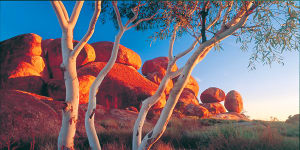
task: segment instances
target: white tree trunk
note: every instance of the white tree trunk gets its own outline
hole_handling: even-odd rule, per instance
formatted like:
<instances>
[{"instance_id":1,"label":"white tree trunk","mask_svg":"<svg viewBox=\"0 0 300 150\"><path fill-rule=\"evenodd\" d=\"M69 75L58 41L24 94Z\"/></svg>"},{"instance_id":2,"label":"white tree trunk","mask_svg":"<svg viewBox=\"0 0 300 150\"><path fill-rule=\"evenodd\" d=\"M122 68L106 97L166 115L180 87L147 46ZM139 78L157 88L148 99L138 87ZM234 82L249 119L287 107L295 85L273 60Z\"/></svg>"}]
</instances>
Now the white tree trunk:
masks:
<instances>
[{"instance_id":1,"label":"white tree trunk","mask_svg":"<svg viewBox=\"0 0 300 150\"><path fill-rule=\"evenodd\" d=\"M109 60L108 62L98 75L94 82L93 83L90 88L89 94L89 98L88 109L85 115L85 125L86 131L88 138L89 143L92 150L99 150L101 149L97 134L95 129L94 122L94 118L96 107L96 95L98 91L100 85L107 74L111 69L115 63L117 56L118 53L120 40L124 32L124 31L122 28L117 35L116 35L114 44L110 59Z\"/></svg>"},{"instance_id":2,"label":"white tree trunk","mask_svg":"<svg viewBox=\"0 0 300 150\"><path fill-rule=\"evenodd\" d=\"M58 138L58 146L57 144L59 150L68 149L74 149L74 140L76 129L76 125L78 117L79 93L79 84L77 76L76 63L76 59L78 55L84 46L91 37L94 32L95 25L101 11L101 1L95 2L95 10L92 18L87 32L85 35L76 46L77 47L73 48L73 30L75 26L79 16L82 7L84 2L80 1L76 2L75 6L72 13L71 17L69 19L68 13L65 8L61 1L50 1L54 9L60 25L62 30L61 44L63 61L61 65L61 69L63 70L66 89L66 93L65 106L62 113L62 124L60 132Z\"/></svg>"},{"instance_id":3,"label":"white tree trunk","mask_svg":"<svg viewBox=\"0 0 300 150\"><path fill-rule=\"evenodd\" d=\"M73 31L71 30L67 30L69 31L63 32L61 41L62 49L63 62L61 66L61 67L64 72L64 77L66 89L66 97L65 102L66 106L63 110L62 115L62 124L58 139L58 149L63 149L67 148L72 149L74 148L74 140L76 128L76 124L78 117L79 92L79 83L77 78L76 63L76 59L70 58L69 56L72 49L73 51Z\"/></svg>"}]
</instances>

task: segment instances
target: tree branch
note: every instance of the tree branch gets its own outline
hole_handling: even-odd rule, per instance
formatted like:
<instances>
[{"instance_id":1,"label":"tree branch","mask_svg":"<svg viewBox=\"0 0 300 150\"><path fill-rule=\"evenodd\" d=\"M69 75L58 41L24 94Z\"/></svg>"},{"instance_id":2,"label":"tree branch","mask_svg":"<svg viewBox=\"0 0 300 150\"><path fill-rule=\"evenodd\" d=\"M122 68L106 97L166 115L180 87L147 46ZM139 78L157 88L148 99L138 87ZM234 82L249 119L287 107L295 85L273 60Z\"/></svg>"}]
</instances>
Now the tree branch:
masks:
<instances>
[{"instance_id":1,"label":"tree branch","mask_svg":"<svg viewBox=\"0 0 300 150\"><path fill-rule=\"evenodd\" d=\"M223 10L224 9L222 5L222 2L220 2L220 7L218 13L218 14L214 20L206 27L206 30L210 29L220 18Z\"/></svg>"},{"instance_id":2,"label":"tree branch","mask_svg":"<svg viewBox=\"0 0 300 150\"><path fill-rule=\"evenodd\" d=\"M116 15L118 24L121 30L124 30L124 27L122 23L121 18L118 7L117 6L117 1L112 1L112 4Z\"/></svg>"},{"instance_id":3,"label":"tree branch","mask_svg":"<svg viewBox=\"0 0 300 150\"><path fill-rule=\"evenodd\" d=\"M176 61L187 54L195 48L201 38L201 36L197 38L196 39L190 47L186 50L180 53L174 57L174 61Z\"/></svg>"},{"instance_id":4,"label":"tree branch","mask_svg":"<svg viewBox=\"0 0 300 150\"><path fill-rule=\"evenodd\" d=\"M75 47L73 51L72 52L72 57L76 58L80 52L87 42L91 37L94 32L95 26L101 11L101 1L96 1L95 6L95 8L93 16L90 22L88 30L86 34L85 35Z\"/></svg>"},{"instance_id":5,"label":"tree branch","mask_svg":"<svg viewBox=\"0 0 300 150\"><path fill-rule=\"evenodd\" d=\"M81 9L83 5L84 1L77 1L73 9L73 11L70 19L69 24L72 28L74 28L79 16Z\"/></svg>"},{"instance_id":6,"label":"tree branch","mask_svg":"<svg viewBox=\"0 0 300 150\"><path fill-rule=\"evenodd\" d=\"M128 29L130 29L137 26L139 24L144 21L147 21L153 19L158 13L157 11L155 14L148 18L144 18L139 20L133 25L129 26Z\"/></svg>"},{"instance_id":7,"label":"tree branch","mask_svg":"<svg viewBox=\"0 0 300 150\"><path fill-rule=\"evenodd\" d=\"M226 8L227 7L225 14L223 18L223 22L221 27L222 28L220 29L225 28L227 19L228 19L228 15L232 8L233 4L234 1L230 1L226 2L227 4Z\"/></svg>"},{"instance_id":8,"label":"tree branch","mask_svg":"<svg viewBox=\"0 0 300 150\"><path fill-rule=\"evenodd\" d=\"M173 48L175 40L178 27L177 23L174 27L171 39L170 38L169 51L169 55L168 56L170 62L173 58Z\"/></svg>"},{"instance_id":9,"label":"tree branch","mask_svg":"<svg viewBox=\"0 0 300 150\"><path fill-rule=\"evenodd\" d=\"M58 19L60 25L63 30L65 30L67 27L67 23L68 25L67 21L64 16L64 13L58 1L50 1L51 4L53 8Z\"/></svg>"},{"instance_id":10,"label":"tree branch","mask_svg":"<svg viewBox=\"0 0 300 150\"><path fill-rule=\"evenodd\" d=\"M63 1L58 1L64 14L64 16L67 22L69 22L69 19L68 12L67 12L65 7L63 3L61 2Z\"/></svg>"},{"instance_id":11,"label":"tree branch","mask_svg":"<svg viewBox=\"0 0 300 150\"><path fill-rule=\"evenodd\" d=\"M178 70L174 72L170 73L170 78L172 79L176 77L182 73L183 69L183 67Z\"/></svg>"},{"instance_id":12,"label":"tree branch","mask_svg":"<svg viewBox=\"0 0 300 150\"><path fill-rule=\"evenodd\" d=\"M125 28L127 28L130 23L134 22L137 18L139 14L140 9L138 9L142 6L147 5L145 4L140 4L140 1L137 6L131 9L131 10L134 14L134 17L133 17L128 21L127 22L125 25Z\"/></svg>"}]
</instances>

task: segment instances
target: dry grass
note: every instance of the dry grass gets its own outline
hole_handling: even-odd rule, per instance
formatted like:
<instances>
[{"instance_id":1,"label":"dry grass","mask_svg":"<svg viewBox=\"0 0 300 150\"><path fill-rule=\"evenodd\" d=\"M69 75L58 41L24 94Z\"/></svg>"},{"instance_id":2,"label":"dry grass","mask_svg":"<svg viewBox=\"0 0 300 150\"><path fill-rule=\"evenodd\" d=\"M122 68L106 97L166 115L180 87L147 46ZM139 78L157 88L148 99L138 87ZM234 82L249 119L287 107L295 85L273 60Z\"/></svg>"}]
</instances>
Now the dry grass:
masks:
<instances>
[{"instance_id":1,"label":"dry grass","mask_svg":"<svg viewBox=\"0 0 300 150\"><path fill-rule=\"evenodd\" d=\"M192 149L215 150L252 150L256 149L265 150L292 150L299 149L299 121L280 122L278 121L260 121L242 122L221 120L207 119L188 118L184 119L175 119L171 120L165 133L162 137L152 148L154 150L173 150L177 149L184 150ZM131 139L132 129L122 121L112 120L104 120L100 123L103 127L98 134L99 134L99 139L103 149L108 150L124 150L131 149ZM30 140L18 141L11 145L11 149L29 149L33 145L34 149L45 150L56 149L56 137L36 137L34 143ZM87 138L75 138L76 149L85 150L89 149ZM146 125L146 130L148 130L152 127Z\"/></svg>"}]
</instances>

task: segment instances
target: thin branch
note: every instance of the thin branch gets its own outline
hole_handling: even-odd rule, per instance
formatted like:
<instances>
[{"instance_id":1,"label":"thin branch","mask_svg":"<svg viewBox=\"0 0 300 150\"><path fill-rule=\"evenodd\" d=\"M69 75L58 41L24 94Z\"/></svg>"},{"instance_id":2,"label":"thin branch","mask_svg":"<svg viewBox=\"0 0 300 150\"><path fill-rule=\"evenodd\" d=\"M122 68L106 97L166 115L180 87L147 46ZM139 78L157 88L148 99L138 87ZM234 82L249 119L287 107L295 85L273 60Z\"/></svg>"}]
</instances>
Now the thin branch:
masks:
<instances>
[{"instance_id":1,"label":"thin branch","mask_svg":"<svg viewBox=\"0 0 300 150\"><path fill-rule=\"evenodd\" d=\"M231 11L233 4L234 1L229 1L226 3L228 3L226 7L227 7L227 9L223 18L223 22L221 28L225 28L227 19L228 19L229 12Z\"/></svg>"},{"instance_id":2,"label":"thin branch","mask_svg":"<svg viewBox=\"0 0 300 150\"><path fill-rule=\"evenodd\" d=\"M75 59L76 58L89 39L90 39L93 33L94 33L95 25L97 21L101 11L101 1L96 1L95 5L95 9L92 19L91 19L87 33L85 35L75 47L73 51L72 50L72 55Z\"/></svg>"},{"instance_id":3,"label":"thin branch","mask_svg":"<svg viewBox=\"0 0 300 150\"><path fill-rule=\"evenodd\" d=\"M191 48L189 48L186 50L180 53L174 57L174 60L177 61L177 60L185 55L194 49L198 43L199 42L200 44L199 40L201 39L201 36L197 38L196 39L190 47Z\"/></svg>"},{"instance_id":4,"label":"thin branch","mask_svg":"<svg viewBox=\"0 0 300 150\"><path fill-rule=\"evenodd\" d=\"M178 27L177 23L174 27L171 39L170 40L169 49L169 53L168 58L169 56L169 60L170 62L173 58L173 48L175 40Z\"/></svg>"},{"instance_id":5,"label":"thin branch","mask_svg":"<svg viewBox=\"0 0 300 150\"><path fill-rule=\"evenodd\" d=\"M139 24L144 21L147 21L153 19L158 13L157 11L155 14L148 18L144 18L139 20L133 25L129 26L128 29L130 29L137 26Z\"/></svg>"},{"instance_id":6,"label":"thin branch","mask_svg":"<svg viewBox=\"0 0 300 150\"><path fill-rule=\"evenodd\" d=\"M58 1L64 14L64 16L67 22L69 22L69 19L68 12L67 12L65 7L63 3L61 2L63 1Z\"/></svg>"},{"instance_id":7,"label":"thin branch","mask_svg":"<svg viewBox=\"0 0 300 150\"><path fill-rule=\"evenodd\" d=\"M112 1L112 4L116 15L118 24L120 29L123 30L124 28L123 24L122 23L121 18L117 4L117 1Z\"/></svg>"},{"instance_id":8,"label":"thin branch","mask_svg":"<svg viewBox=\"0 0 300 150\"><path fill-rule=\"evenodd\" d=\"M183 67L174 72L170 73L170 78L172 79L176 77L182 73L183 69Z\"/></svg>"},{"instance_id":9,"label":"thin branch","mask_svg":"<svg viewBox=\"0 0 300 150\"><path fill-rule=\"evenodd\" d=\"M78 19L81 9L83 5L84 1L77 1L73 9L73 11L69 22L70 22L69 26L70 25L74 28L75 25Z\"/></svg>"},{"instance_id":10,"label":"thin branch","mask_svg":"<svg viewBox=\"0 0 300 150\"><path fill-rule=\"evenodd\" d=\"M222 2L220 2L220 7L218 13L218 14L214 20L206 27L206 30L210 29L220 18L222 14L223 9L224 9L222 5Z\"/></svg>"},{"instance_id":11,"label":"thin branch","mask_svg":"<svg viewBox=\"0 0 300 150\"><path fill-rule=\"evenodd\" d=\"M130 23L134 22L137 18L139 14L140 8L142 6L147 5L144 3L145 4L140 4L140 1L137 6L131 9L131 10L134 14L134 17L133 17L128 21L127 22L125 25L125 28L127 28Z\"/></svg>"},{"instance_id":12,"label":"thin branch","mask_svg":"<svg viewBox=\"0 0 300 150\"><path fill-rule=\"evenodd\" d=\"M60 5L58 1L50 1L51 4L55 12L58 19L60 25L62 29L66 29L67 28L67 24L68 24L66 19L65 19L63 10L62 10Z\"/></svg>"}]
</instances>

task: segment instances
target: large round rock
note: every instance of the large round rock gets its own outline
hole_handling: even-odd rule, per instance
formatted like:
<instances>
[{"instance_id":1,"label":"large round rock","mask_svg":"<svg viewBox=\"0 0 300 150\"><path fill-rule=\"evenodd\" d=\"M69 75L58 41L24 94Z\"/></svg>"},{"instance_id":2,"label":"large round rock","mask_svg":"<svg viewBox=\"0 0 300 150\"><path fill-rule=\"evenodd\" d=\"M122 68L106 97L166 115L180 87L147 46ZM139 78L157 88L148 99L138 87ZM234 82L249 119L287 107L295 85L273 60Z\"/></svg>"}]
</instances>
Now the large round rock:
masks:
<instances>
[{"instance_id":1,"label":"large round rock","mask_svg":"<svg viewBox=\"0 0 300 150\"><path fill-rule=\"evenodd\" d=\"M207 89L203 92L201 94L200 98L203 103L212 103L224 101L225 97L225 95L224 91L218 88L214 87L211 87Z\"/></svg>"},{"instance_id":2,"label":"large round rock","mask_svg":"<svg viewBox=\"0 0 300 150\"><path fill-rule=\"evenodd\" d=\"M134 67L137 71L141 66L142 62L140 57L137 53L130 49L120 44L119 47L116 63L118 63ZM108 62L108 61L110 58L114 43L113 42L103 41L102 42L98 42L90 44L94 47L96 53L96 57L95 62Z\"/></svg>"},{"instance_id":3,"label":"large round rock","mask_svg":"<svg viewBox=\"0 0 300 150\"><path fill-rule=\"evenodd\" d=\"M47 60L49 67L50 73L51 71L52 78L57 79L63 79L63 72L60 66L62 62L63 59L62 56L61 39L56 39L52 40L48 40L42 43L45 45L43 47L47 54ZM94 49L91 45L87 44L85 44L85 45L79 54L76 59L76 64L77 68L78 68L86 64L95 60L95 53ZM73 40L74 47L80 42L78 41L77 41Z\"/></svg>"},{"instance_id":4,"label":"large round rock","mask_svg":"<svg viewBox=\"0 0 300 150\"><path fill-rule=\"evenodd\" d=\"M224 104L226 109L230 112L235 112L240 113L243 109L243 101L241 96L240 93L234 90L233 90L229 92L228 92L226 96L225 102Z\"/></svg>"},{"instance_id":5,"label":"large round rock","mask_svg":"<svg viewBox=\"0 0 300 150\"><path fill-rule=\"evenodd\" d=\"M28 34L19 35L10 39L0 42L0 86L5 89L17 89L35 93L41 94L43 89L44 84L43 80L48 78L48 73L45 62L43 56L43 52L41 46L42 37L32 33Z\"/></svg>"}]
</instances>

